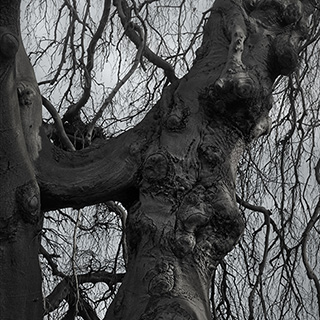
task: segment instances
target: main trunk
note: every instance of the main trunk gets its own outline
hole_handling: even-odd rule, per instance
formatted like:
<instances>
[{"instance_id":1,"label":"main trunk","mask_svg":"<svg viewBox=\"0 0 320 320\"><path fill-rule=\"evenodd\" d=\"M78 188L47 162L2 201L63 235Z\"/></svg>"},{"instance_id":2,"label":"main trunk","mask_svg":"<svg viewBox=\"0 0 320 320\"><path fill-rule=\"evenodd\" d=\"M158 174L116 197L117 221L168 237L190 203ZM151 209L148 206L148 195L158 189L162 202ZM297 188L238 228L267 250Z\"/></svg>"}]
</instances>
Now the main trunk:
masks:
<instances>
[{"instance_id":1,"label":"main trunk","mask_svg":"<svg viewBox=\"0 0 320 320\"><path fill-rule=\"evenodd\" d=\"M272 105L272 83L279 74L287 74L293 71L297 62L296 46L301 38L299 20L303 14L300 7L291 7L278 1L261 2L253 6L245 1L216 0L205 29L203 42L191 71L183 78L165 89L160 101L153 111L158 122L158 129L154 132L153 142L143 154L139 195L139 200L129 208L129 216L127 224L127 238L129 250L129 260L127 273L118 294L105 319L138 320L199 320L210 319L209 290L213 273L223 257L235 246L244 229L244 221L236 205L235 186L237 164L244 148L254 139L268 132L270 124L268 113ZM282 28L292 23L292 28Z\"/></svg>"}]
</instances>

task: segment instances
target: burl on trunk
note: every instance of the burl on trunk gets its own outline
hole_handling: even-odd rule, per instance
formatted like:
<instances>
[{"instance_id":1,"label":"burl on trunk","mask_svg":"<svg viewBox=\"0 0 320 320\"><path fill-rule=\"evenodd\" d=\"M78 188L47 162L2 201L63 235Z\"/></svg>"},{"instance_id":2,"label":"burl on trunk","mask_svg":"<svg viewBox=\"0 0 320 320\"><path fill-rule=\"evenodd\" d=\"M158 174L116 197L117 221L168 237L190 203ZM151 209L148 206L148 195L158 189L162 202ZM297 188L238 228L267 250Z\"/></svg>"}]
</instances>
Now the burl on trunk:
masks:
<instances>
[{"instance_id":1,"label":"burl on trunk","mask_svg":"<svg viewBox=\"0 0 320 320\"><path fill-rule=\"evenodd\" d=\"M139 199L129 210L127 237L129 249L129 263L126 277L112 306L105 319L138 320L172 319L177 320L199 320L210 319L209 290L213 273L221 260L236 244L244 229L244 220L237 207L235 192L235 185L237 165L243 151L252 140L269 132L271 121L268 114L272 106L272 85L277 76L290 74L298 65L298 46L304 35L306 14L301 1L238 1L216 0L212 8L211 14L205 26L203 42L197 53L197 58L191 71L183 78L165 88L161 100L152 110L153 118L156 124L150 144L141 143L134 151L142 157L139 186Z\"/></svg>"}]
</instances>

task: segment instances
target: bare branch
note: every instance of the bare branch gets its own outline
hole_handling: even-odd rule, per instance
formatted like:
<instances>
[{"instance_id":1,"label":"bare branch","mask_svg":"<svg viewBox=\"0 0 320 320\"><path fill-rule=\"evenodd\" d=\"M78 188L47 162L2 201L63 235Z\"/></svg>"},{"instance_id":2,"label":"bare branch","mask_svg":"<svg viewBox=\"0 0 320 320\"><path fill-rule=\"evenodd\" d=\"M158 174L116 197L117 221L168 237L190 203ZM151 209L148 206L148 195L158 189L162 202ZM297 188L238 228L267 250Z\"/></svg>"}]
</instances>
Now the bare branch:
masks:
<instances>
[{"instance_id":1,"label":"bare branch","mask_svg":"<svg viewBox=\"0 0 320 320\"><path fill-rule=\"evenodd\" d=\"M136 46L138 49L141 45L141 37L135 32L136 28L136 24L132 22L130 17L124 13L123 7L128 7L126 1L122 0L117 0L116 3L117 3L118 13L122 24L125 30L125 33L129 38ZM143 54L149 61L160 68L164 70L166 76L171 83L172 83L179 79L175 76L174 68L169 63L156 54L149 48L145 44Z\"/></svg>"},{"instance_id":2,"label":"bare branch","mask_svg":"<svg viewBox=\"0 0 320 320\"><path fill-rule=\"evenodd\" d=\"M85 82L83 94L77 103L70 106L67 111L63 117L63 121L67 121L73 118L87 102L90 96L92 79L91 73L93 69L94 63L94 59L96 46L98 41L101 37L107 23L109 16L111 4L111 0L104 0L104 6L103 11L98 27L96 31L93 35L87 49L87 63L84 67L84 76Z\"/></svg>"},{"instance_id":3,"label":"bare branch","mask_svg":"<svg viewBox=\"0 0 320 320\"><path fill-rule=\"evenodd\" d=\"M76 150L74 146L71 142L64 129L64 127L61 119L60 116L54 107L49 100L42 96L42 102L45 107L54 119L56 128L62 143L69 151L74 151Z\"/></svg>"},{"instance_id":4,"label":"bare branch","mask_svg":"<svg viewBox=\"0 0 320 320\"><path fill-rule=\"evenodd\" d=\"M123 78L119 80L117 84L109 95L104 102L88 126L87 131L86 139L89 144L91 143L92 135L96 122L100 119L104 111L111 102L112 100L120 89L129 79L133 74L139 65L145 45L145 36L146 36L142 29L137 26L135 27L136 31L140 34L140 39L141 39L139 47L132 65L128 72L127 72Z\"/></svg>"}]
</instances>

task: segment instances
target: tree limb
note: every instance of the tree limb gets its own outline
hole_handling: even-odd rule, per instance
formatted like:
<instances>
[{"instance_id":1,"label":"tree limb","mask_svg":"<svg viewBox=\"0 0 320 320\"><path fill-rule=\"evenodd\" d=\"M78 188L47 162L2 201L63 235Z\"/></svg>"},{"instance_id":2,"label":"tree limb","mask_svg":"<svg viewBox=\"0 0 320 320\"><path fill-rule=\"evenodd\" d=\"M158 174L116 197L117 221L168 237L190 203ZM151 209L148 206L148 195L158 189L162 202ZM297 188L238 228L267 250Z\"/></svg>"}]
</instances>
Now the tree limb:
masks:
<instances>
[{"instance_id":1,"label":"tree limb","mask_svg":"<svg viewBox=\"0 0 320 320\"><path fill-rule=\"evenodd\" d=\"M51 210L60 208L71 207L79 208L88 205L103 202L110 200L119 201L125 205L131 203L137 195L134 190L138 187L138 170L141 165L142 160L141 158L143 149L154 137L157 132L157 120L154 116L156 111L152 110L139 125L117 137L107 140L99 140L90 147L74 152L68 152L55 147L46 136L43 128L41 131L41 150L38 158L36 162L37 179L41 190L42 210Z\"/></svg>"}]
</instances>

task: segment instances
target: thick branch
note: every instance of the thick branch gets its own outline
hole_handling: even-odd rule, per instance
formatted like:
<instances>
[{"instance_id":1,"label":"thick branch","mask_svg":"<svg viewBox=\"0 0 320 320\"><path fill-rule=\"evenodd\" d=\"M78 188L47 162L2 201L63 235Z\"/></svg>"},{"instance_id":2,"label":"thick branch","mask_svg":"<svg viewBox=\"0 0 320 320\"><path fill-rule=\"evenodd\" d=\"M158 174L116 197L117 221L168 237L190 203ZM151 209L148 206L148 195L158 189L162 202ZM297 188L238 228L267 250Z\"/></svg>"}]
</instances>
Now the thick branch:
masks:
<instances>
[{"instance_id":1,"label":"thick branch","mask_svg":"<svg viewBox=\"0 0 320 320\"><path fill-rule=\"evenodd\" d=\"M100 140L87 149L74 152L67 152L52 146L42 130L42 147L39 158L36 163L37 173L37 177L41 190L41 194L42 210L47 210L65 207L80 207L110 200L117 200L127 204L133 201L137 194L133 190L138 186L137 176L138 170L141 163L141 151L151 140L155 130L155 121L151 112L140 125L115 138L106 141Z\"/></svg>"}]
</instances>

